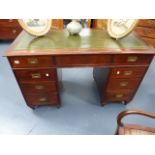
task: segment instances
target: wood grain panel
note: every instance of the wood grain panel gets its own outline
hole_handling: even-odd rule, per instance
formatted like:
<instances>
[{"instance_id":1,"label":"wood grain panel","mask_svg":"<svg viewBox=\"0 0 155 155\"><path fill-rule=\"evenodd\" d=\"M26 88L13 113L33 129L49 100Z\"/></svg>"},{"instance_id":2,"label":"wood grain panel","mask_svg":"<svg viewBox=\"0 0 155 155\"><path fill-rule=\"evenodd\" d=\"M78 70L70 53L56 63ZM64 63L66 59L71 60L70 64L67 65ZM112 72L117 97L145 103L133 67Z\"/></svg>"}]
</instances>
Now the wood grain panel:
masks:
<instances>
[{"instance_id":1,"label":"wood grain panel","mask_svg":"<svg viewBox=\"0 0 155 155\"><path fill-rule=\"evenodd\" d=\"M57 91L57 86L56 82L51 81L49 82L31 82L27 83L29 82L20 83L20 86L22 90L25 94L36 94L40 93L53 92L57 92L58 90Z\"/></svg>"},{"instance_id":2,"label":"wood grain panel","mask_svg":"<svg viewBox=\"0 0 155 155\"><path fill-rule=\"evenodd\" d=\"M146 27L136 27L135 30L140 36L146 37L155 38L155 29Z\"/></svg>"},{"instance_id":3,"label":"wood grain panel","mask_svg":"<svg viewBox=\"0 0 155 155\"><path fill-rule=\"evenodd\" d=\"M146 27L155 28L155 20L151 19L143 19L145 20L140 20L137 26L144 27Z\"/></svg>"},{"instance_id":4,"label":"wood grain panel","mask_svg":"<svg viewBox=\"0 0 155 155\"><path fill-rule=\"evenodd\" d=\"M153 55L149 55L145 54L145 55L132 54L128 55L130 54L126 54L122 55L115 55L114 60L114 64L129 65L145 65L150 64L151 60L152 62Z\"/></svg>"},{"instance_id":5,"label":"wood grain panel","mask_svg":"<svg viewBox=\"0 0 155 155\"><path fill-rule=\"evenodd\" d=\"M59 97L57 93L53 93L49 92L50 93L42 93L34 95L30 95L24 94L25 100L27 101L28 105L32 106L45 105L58 105L59 103Z\"/></svg>"},{"instance_id":6,"label":"wood grain panel","mask_svg":"<svg viewBox=\"0 0 155 155\"><path fill-rule=\"evenodd\" d=\"M141 81L141 78L126 79L116 79L112 78L108 81L107 90L108 91L112 91L116 90L114 91L124 90L128 90L135 91L135 88L136 90L138 86Z\"/></svg>"},{"instance_id":7,"label":"wood grain panel","mask_svg":"<svg viewBox=\"0 0 155 155\"><path fill-rule=\"evenodd\" d=\"M132 78L142 77L145 73L148 67L126 67L120 68L122 67L116 68L118 67L114 68L111 70L111 77L114 78L125 78L134 79Z\"/></svg>"},{"instance_id":8,"label":"wood grain panel","mask_svg":"<svg viewBox=\"0 0 155 155\"><path fill-rule=\"evenodd\" d=\"M73 56L57 56L56 60L57 66L61 67L68 66L87 66L102 65L107 65L111 63L111 56L109 55L77 55Z\"/></svg>"},{"instance_id":9,"label":"wood grain panel","mask_svg":"<svg viewBox=\"0 0 155 155\"><path fill-rule=\"evenodd\" d=\"M50 80L54 81L57 80L56 69L25 69L27 70L21 69L23 70L14 70L14 73L16 77L20 82L39 81L52 81Z\"/></svg>"}]
</instances>

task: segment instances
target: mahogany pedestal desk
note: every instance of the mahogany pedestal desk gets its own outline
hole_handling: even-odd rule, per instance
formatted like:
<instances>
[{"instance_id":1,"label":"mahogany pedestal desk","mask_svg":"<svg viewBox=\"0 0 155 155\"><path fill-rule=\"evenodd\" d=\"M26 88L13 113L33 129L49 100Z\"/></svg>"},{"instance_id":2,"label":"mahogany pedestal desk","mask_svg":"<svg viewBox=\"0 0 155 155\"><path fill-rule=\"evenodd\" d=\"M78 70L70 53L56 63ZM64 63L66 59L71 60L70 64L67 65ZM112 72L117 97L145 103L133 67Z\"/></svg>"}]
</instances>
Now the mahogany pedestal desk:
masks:
<instances>
[{"instance_id":1,"label":"mahogany pedestal desk","mask_svg":"<svg viewBox=\"0 0 155 155\"><path fill-rule=\"evenodd\" d=\"M93 74L95 80L98 88L101 100L101 105L104 105L110 102L119 102L128 103L134 96L148 68L155 53L154 48L147 44L136 35L132 33L124 38L119 40L115 40L109 37L109 36L105 30L83 29L80 34L71 36L66 30L55 30L51 31L45 36L37 38L26 33L22 32L6 52L5 56L7 56L15 76L17 80L27 105L33 108L39 105L54 105L59 107L61 105L59 92L61 88L61 68L68 67L94 67Z\"/></svg>"}]
</instances>

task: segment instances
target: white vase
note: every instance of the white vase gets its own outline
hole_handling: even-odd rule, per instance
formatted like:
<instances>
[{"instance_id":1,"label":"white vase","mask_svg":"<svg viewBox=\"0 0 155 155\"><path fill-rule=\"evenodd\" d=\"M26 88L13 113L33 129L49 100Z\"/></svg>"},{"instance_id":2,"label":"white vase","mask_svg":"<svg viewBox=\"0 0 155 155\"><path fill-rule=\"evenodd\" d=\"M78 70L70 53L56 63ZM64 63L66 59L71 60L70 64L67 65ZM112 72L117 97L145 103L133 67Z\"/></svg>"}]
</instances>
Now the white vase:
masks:
<instances>
[{"instance_id":1,"label":"white vase","mask_svg":"<svg viewBox=\"0 0 155 155\"><path fill-rule=\"evenodd\" d=\"M67 25L67 29L68 31L71 35L78 34L82 29L82 25L76 20L72 20L72 22L71 22Z\"/></svg>"}]
</instances>

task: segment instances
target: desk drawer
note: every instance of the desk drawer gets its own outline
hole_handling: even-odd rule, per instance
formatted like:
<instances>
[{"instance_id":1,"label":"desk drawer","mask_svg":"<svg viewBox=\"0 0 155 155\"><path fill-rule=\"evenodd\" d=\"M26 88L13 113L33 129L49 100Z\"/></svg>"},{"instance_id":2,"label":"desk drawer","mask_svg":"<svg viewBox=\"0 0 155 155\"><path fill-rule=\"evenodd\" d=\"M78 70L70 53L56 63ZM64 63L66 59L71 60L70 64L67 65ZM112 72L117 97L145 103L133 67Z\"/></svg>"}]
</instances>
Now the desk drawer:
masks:
<instances>
[{"instance_id":1,"label":"desk drawer","mask_svg":"<svg viewBox=\"0 0 155 155\"><path fill-rule=\"evenodd\" d=\"M122 90L124 91L116 91L118 92L112 91L106 92L106 100L108 101L112 101L119 102L124 101L128 102L132 99L133 95L133 92L131 91L126 91Z\"/></svg>"},{"instance_id":2,"label":"desk drawer","mask_svg":"<svg viewBox=\"0 0 155 155\"><path fill-rule=\"evenodd\" d=\"M53 57L49 56L16 56L14 57L9 57L9 58L12 68L25 68L40 67L50 67L54 66L54 64Z\"/></svg>"},{"instance_id":3,"label":"desk drawer","mask_svg":"<svg viewBox=\"0 0 155 155\"><path fill-rule=\"evenodd\" d=\"M17 20L15 19L0 19L0 27L18 27L16 26L20 27L20 26Z\"/></svg>"},{"instance_id":4,"label":"desk drawer","mask_svg":"<svg viewBox=\"0 0 155 155\"><path fill-rule=\"evenodd\" d=\"M109 64L111 61L111 56L109 55L77 55L73 56L57 56L56 60L57 64L59 67L72 66L81 66L85 65L83 66L103 65Z\"/></svg>"},{"instance_id":5,"label":"desk drawer","mask_svg":"<svg viewBox=\"0 0 155 155\"><path fill-rule=\"evenodd\" d=\"M13 39L17 37L22 30L21 27L0 27L0 39L7 39L5 40L9 39Z\"/></svg>"},{"instance_id":6,"label":"desk drawer","mask_svg":"<svg viewBox=\"0 0 155 155\"><path fill-rule=\"evenodd\" d=\"M155 29L151 28L138 27L134 29L136 30L135 31L141 36L153 38L155 38Z\"/></svg>"},{"instance_id":7,"label":"desk drawer","mask_svg":"<svg viewBox=\"0 0 155 155\"><path fill-rule=\"evenodd\" d=\"M140 78L126 79L119 79L111 78L108 83L107 87L107 91L113 91L128 90L135 91L139 84L141 80Z\"/></svg>"},{"instance_id":8,"label":"desk drawer","mask_svg":"<svg viewBox=\"0 0 155 155\"><path fill-rule=\"evenodd\" d=\"M124 68L118 67L120 68L115 68L111 70L111 75L109 75L113 78L130 78L143 77L143 76L147 70L148 67L122 67Z\"/></svg>"},{"instance_id":9,"label":"desk drawer","mask_svg":"<svg viewBox=\"0 0 155 155\"><path fill-rule=\"evenodd\" d=\"M29 69L23 70L25 69L21 70L22 69L18 70L14 70L14 72L16 76L16 77L20 82L37 81L47 81L51 80L55 81L57 80L56 69Z\"/></svg>"},{"instance_id":10,"label":"desk drawer","mask_svg":"<svg viewBox=\"0 0 155 155\"><path fill-rule=\"evenodd\" d=\"M30 95L23 95L25 96L25 100L26 100L28 105L34 106L41 105L55 105L59 104L59 98L57 93L45 93L47 94L40 93L42 94Z\"/></svg>"},{"instance_id":11,"label":"desk drawer","mask_svg":"<svg viewBox=\"0 0 155 155\"><path fill-rule=\"evenodd\" d=\"M57 92L58 90L57 91L57 86L56 82L50 81L52 82L34 82L24 83L20 83L20 88L21 86L22 92L24 92L26 94L35 94L40 93L53 92Z\"/></svg>"},{"instance_id":12,"label":"desk drawer","mask_svg":"<svg viewBox=\"0 0 155 155\"><path fill-rule=\"evenodd\" d=\"M149 55L145 54L147 55L133 54L128 54L124 55L115 55L114 58L114 64L123 65L146 65L150 64L151 61L153 57L153 55Z\"/></svg>"},{"instance_id":13,"label":"desk drawer","mask_svg":"<svg viewBox=\"0 0 155 155\"><path fill-rule=\"evenodd\" d=\"M149 19L145 20L147 19L143 20L140 20L138 24L138 26L147 27L155 28L155 20L151 19L153 20Z\"/></svg>"}]
</instances>

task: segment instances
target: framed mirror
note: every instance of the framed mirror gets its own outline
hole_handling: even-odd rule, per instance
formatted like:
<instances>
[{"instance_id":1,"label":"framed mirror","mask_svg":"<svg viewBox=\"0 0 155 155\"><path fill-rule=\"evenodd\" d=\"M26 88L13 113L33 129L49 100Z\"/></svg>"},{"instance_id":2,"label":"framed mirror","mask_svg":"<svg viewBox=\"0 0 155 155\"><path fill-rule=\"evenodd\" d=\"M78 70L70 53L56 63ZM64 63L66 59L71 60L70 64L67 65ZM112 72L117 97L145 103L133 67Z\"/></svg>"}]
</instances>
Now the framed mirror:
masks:
<instances>
[{"instance_id":1,"label":"framed mirror","mask_svg":"<svg viewBox=\"0 0 155 155\"><path fill-rule=\"evenodd\" d=\"M122 38L129 34L134 28L137 24L139 20L137 19L109 19L107 22L107 30L109 35L113 38L117 39Z\"/></svg>"},{"instance_id":2,"label":"framed mirror","mask_svg":"<svg viewBox=\"0 0 155 155\"><path fill-rule=\"evenodd\" d=\"M50 29L52 24L52 20L50 19L19 19L18 21L21 27L27 32L32 35L37 36L42 36L46 34Z\"/></svg>"}]
</instances>

